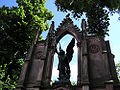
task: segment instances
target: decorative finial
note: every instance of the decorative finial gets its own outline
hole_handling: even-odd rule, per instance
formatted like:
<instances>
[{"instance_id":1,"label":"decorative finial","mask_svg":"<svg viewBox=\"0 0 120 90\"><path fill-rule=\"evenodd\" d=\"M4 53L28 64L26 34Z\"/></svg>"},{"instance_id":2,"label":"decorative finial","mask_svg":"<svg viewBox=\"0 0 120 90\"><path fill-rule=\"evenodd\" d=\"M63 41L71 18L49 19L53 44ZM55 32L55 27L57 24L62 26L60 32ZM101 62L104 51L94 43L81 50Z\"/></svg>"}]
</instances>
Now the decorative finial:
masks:
<instances>
[{"instance_id":1,"label":"decorative finial","mask_svg":"<svg viewBox=\"0 0 120 90\"><path fill-rule=\"evenodd\" d=\"M70 13L66 15L66 18L69 18L70 14Z\"/></svg>"},{"instance_id":2,"label":"decorative finial","mask_svg":"<svg viewBox=\"0 0 120 90\"><path fill-rule=\"evenodd\" d=\"M86 23L85 19L82 19L82 23L81 26L82 30L86 30Z\"/></svg>"},{"instance_id":3,"label":"decorative finial","mask_svg":"<svg viewBox=\"0 0 120 90\"><path fill-rule=\"evenodd\" d=\"M54 24L54 21L52 21L52 24Z\"/></svg>"}]
</instances>

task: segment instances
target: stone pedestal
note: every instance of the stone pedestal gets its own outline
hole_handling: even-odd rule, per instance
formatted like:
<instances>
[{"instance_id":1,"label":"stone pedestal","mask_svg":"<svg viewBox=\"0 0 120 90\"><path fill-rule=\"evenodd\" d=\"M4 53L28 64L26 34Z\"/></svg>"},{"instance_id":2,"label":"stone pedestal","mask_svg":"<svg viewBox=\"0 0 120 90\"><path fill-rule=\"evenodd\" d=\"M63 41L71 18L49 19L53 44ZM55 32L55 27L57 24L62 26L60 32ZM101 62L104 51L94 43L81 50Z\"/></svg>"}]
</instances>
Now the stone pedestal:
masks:
<instances>
[{"instance_id":1,"label":"stone pedestal","mask_svg":"<svg viewBox=\"0 0 120 90\"><path fill-rule=\"evenodd\" d=\"M52 88L55 90L59 90L59 87L60 88L64 88L65 89L60 89L60 90L70 90L69 88L71 87L71 82L65 82L55 81L57 82L53 83Z\"/></svg>"}]
</instances>

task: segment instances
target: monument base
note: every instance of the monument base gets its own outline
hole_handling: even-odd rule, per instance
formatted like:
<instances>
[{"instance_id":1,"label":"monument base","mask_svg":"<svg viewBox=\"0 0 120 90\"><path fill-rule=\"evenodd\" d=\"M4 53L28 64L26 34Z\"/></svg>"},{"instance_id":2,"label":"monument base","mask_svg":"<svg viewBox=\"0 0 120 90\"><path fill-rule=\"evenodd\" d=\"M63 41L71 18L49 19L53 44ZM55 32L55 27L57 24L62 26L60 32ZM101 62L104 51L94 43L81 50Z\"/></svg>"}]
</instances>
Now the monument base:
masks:
<instances>
[{"instance_id":1,"label":"monument base","mask_svg":"<svg viewBox=\"0 0 120 90\"><path fill-rule=\"evenodd\" d=\"M67 88L62 90L70 90L68 88L72 86L70 81L55 81L52 86L54 89L57 88Z\"/></svg>"}]
</instances>

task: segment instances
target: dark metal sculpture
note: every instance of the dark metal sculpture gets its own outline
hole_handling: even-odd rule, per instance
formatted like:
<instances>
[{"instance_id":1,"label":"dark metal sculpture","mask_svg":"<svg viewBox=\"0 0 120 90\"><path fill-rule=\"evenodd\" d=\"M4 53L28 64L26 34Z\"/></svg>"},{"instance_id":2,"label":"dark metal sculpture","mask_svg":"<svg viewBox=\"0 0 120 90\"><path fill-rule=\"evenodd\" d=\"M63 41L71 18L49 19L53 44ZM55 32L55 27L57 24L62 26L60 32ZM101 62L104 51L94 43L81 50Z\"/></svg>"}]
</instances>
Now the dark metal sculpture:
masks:
<instances>
[{"instance_id":1,"label":"dark metal sculpture","mask_svg":"<svg viewBox=\"0 0 120 90\"><path fill-rule=\"evenodd\" d=\"M72 59L74 51L73 48L75 44L75 39L73 38L67 47L66 52L66 53L65 55L65 51L62 50L60 45L59 52L58 52L56 48L56 53L58 54L59 62L58 66L59 74L59 79L58 77L59 81L64 82L69 82L70 80L70 68L69 64Z\"/></svg>"}]
</instances>

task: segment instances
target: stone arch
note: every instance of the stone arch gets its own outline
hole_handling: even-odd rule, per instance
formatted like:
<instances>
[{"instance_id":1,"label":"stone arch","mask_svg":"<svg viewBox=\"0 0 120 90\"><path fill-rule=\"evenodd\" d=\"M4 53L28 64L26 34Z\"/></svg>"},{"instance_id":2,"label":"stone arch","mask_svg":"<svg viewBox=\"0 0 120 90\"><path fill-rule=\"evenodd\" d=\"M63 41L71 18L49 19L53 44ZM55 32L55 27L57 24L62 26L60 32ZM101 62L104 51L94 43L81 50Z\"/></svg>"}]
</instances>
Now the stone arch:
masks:
<instances>
[{"instance_id":1,"label":"stone arch","mask_svg":"<svg viewBox=\"0 0 120 90\"><path fill-rule=\"evenodd\" d=\"M61 48L65 51L66 51L67 47L72 39L73 38L74 38L72 35L67 33L68 34L66 34L60 39L59 43L56 44L56 47L59 52L59 47L61 44ZM75 79L74 81L77 81L77 72L76 71L78 71L77 68L78 65L76 66L74 70L72 70L74 68L71 68L72 64L73 66L73 62L76 62L74 64L75 64L79 64L77 62L77 54L78 50L74 49L76 50L74 51L72 59L69 64L71 72L70 75L71 75L70 79L71 81L73 77L74 78L72 74L74 73L74 71L76 72ZM54 69L56 71L58 68L59 60L58 55L55 51L54 57L53 64L52 76L51 80L54 80L52 81L57 80L57 79L59 75L57 70L57 73L58 74L57 76L55 72L54 74ZM76 48L77 48L77 43L76 45L77 42L75 38L75 45L73 49ZM55 78L52 77L55 76ZM63 42L64 42L64 43L63 44ZM56 69L56 67L57 67L57 68Z\"/></svg>"},{"instance_id":2,"label":"stone arch","mask_svg":"<svg viewBox=\"0 0 120 90\"><path fill-rule=\"evenodd\" d=\"M78 52L78 56L77 60L78 64L78 73L77 80L77 84L80 84L81 80L81 72L82 74L81 70L82 66L81 67L82 59L82 53L81 49L82 37L82 33L79 28L75 25L73 25L73 23L71 19L70 18L66 18L65 20L64 18L64 22L63 20L61 24L60 22L60 25L57 29L55 33L56 39L56 46L57 44L62 38L63 37L67 34L69 34L74 37L77 41ZM54 58L53 60L52 58L52 63L51 67L53 67ZM55 52L54 53L55 55ZM51 71L52 73L52 70Z\"/></svg>"},{"instance_id":3,"label":"stone arch","mask_svg":"<svg viewBox=\"0 0 120 90\"><path fill-rule=\"evenodd\" d=\"M82 34L79 28L75 25L73 25L73 23L71 19L69 18L65 19L61 24L61 27L60 25L58 29L57 27L56 34L56 42L58 43L60 39L66 35L67 34L69 34L73 36L77 41L78 42L80 42L82 38Z\"/></svg>"}]
</instances>

